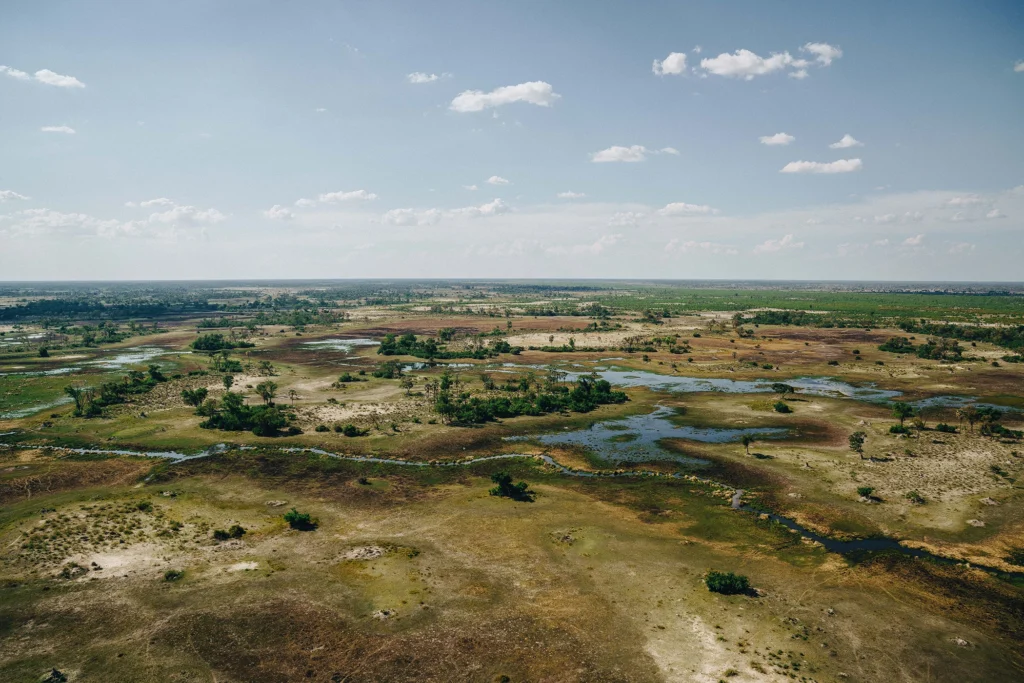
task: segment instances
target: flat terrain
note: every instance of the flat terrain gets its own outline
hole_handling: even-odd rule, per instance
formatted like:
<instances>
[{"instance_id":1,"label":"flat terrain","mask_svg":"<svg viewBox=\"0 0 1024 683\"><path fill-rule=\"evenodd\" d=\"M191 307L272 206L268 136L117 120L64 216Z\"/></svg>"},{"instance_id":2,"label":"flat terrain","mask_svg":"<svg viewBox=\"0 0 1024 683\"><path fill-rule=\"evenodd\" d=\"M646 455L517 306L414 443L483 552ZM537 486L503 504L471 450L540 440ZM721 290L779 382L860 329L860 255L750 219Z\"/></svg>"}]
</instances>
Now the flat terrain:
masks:
<instances>
[{"instance_id":1,"label":"flat terrain","mask_svg":"<svg viewBox=\"0 0 1024 683\"><path fill-rule=\"evenodd\" d=\"M0 680L38 681L56 670L70 681L926 681L1015 680L1024 676L1024 516L1021 491L1024 366L1005 345L961 339L959 350L942 359L882 350L893 338L908 337L916 348L937 336L899 329L900 315L998 325L1022 319L1017 301L970 295L944 311L936 296L794 293L798 309L766 294L648 290L564 293L560 296L481 287L479 299L433 284L409 302L362 294L345 304L255 315L246 307L263 294L218 291L228 322L186 316L114 327L54 326L30 319L0 329ZM572 391L603 378L626 399L499 415L443 413L442 402L545 401ZM237 396L247 411L275 410L283 421L269 436L210 424ZM857 318L842 327L756 322L758 311L803 310L812 305L822 315ZM709 592L703 578L711 569L745 574L753 589L737 596ZM491 475L503 471L530 484L529 501L491 495ZM817 540L890 539L889 552L830 552ZM437 352L387 350L409 333L436 344ZM213 332L237 347L202 353L192 343ZM900 309L870 326L856 317L887 306ZM311 524L294 529L284 518L293 509L311 516ZM87 417L88 400L128 388ZM898 402L912 408L899 434ZM81 343L91 329L110 341ZM266 296L304 296L282 286ZM184 399L205 389L199 409ZM854 433L864 435L860 453L850 446Z\"/></svg>"}]
</instances>

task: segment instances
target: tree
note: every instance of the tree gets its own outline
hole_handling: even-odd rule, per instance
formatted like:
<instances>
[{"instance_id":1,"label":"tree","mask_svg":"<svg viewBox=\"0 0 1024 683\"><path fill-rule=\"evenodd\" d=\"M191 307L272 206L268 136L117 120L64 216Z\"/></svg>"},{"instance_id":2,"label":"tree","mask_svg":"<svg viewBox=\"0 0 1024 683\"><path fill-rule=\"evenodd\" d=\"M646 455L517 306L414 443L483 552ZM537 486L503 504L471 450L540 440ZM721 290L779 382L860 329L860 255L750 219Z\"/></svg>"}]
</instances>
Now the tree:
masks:
<instances>
[{"instance_id":1,"label":"tree","mask_svg":"<svg viewBox=\"0 0 1024 683\"><path fill-rule=\"evenodd\" d=\"M297 397L297 392L293 389L289 389L288 396L289 394L289 401L293 404L294 404Z\"/></svg>"},{"instance_id":2,"label":"tree","mask_svg":"<svg viewBox=\"0 0 1024 683\"><path fill-rule=\"evenodd\" d=\"M908 404L901 402L895 402L892 407L892 415L899 420L901 428L903 426L906 419L914 416L915 412L913 407Z\"/></svg>"},{"instance_id":3,"label":"tree","mask_svg":"<svg viewBox=\"0 0 1024 683\"><path fill-rule=\"evenodd\" d=\"M966 405L958 411L958 416L960 416L962 420L965 420L969 423L971 432L973 434L975 423L981 419L981 415L974 403Z\"/></svg>"},{"instance_id":4,"label":"tree","mask_svg":"<svg viewBox=\"0 0 1024 683\"><path fill-rule=\"evenodd\" d=\"M311 531L316 529L318 525L312 518L310 514L298 512L296 508L292 507L289 511L285 513L283 517L292 529L303 531Z\"/></svg>"},{"instance_id":5,"label":"tree","mask_svg":"<svg viewBox=\"0 0 1024 683\"><path fill-rule=\"evenodd\" d=\"M859 454L863 460L863 449L866 439L866 434L862 431L856 431L849 436L848 440L850 449Z\"/></svg>"},{"instance_id":6,"label":"tree","mask_svg":"<svg viewBox=\"0 0 1024 683\"><path fill-rule=\"evenodd\" d=\"M230 375L226 375L222 377L222 382L226 392L230 392L234 382L234 377Z\"/></svg>"},{"instance_id":7,"label":"tree","mask_svg":"<svg viewBox=\"0 0 1024 683\"><path fill-rule=\"evenodd\" d=\"M268 406L273 404L273 398L275 397L278 386L274 381L267 380L256 385L255 390Z\"/></svg>"},{"instance_id":8,"label":"tree","mask_svg":"<svg viewBox=\"0 0 1024 683\"><path fill-rule=\"evenodd\" d=\"M771 387L772 391L780 395L780 398L790 393L795 393L795 388L792 386L785 383L772 383Z\"/></svg>"},{"instance_id":9,"label":"tree","mask_svg":"<svg viewBox=\"0 0 1024 683\"><path fill-rule=\"evenodd\" d=\"M259 364L259 372L261 375L272 376L276 374L275 370L273 366L269 360L261 360Z\"/></svg>"},{"instance_id":10,"label":"tree","mask_svg":"<svg viewBox=\"0 0 1024 683\"><path fill-rule=\"evenodd\" d=\"M705 584L709 591L727 595L747 593L750 589L749 580L746 576L733 573L734 572L722 572L711 570L704 577Z\"/></svg>"},{"instance_id":11,"label":"tree","mask_svg":"<svg viewBox=\"0 0 1024 683\"><path fill-rule=\"evenodd\" d=\"M748 434L744 434L741 438L741 444L744 446L746 454L749 455L749 446L757 440L753 436Z\"/></svg>"},{"instance_id":12,"label":"tree","mask_svg":"<svg viewBox=\"0 0 1024 683\"><path fill-rule=\"evenodd\" d=\"M406 392L406 396L410 395L411 390L414 386L415 383L412 377L407 376L403 376L400 381L400 385Z\"/></svg>"},{"instance_id":13,"label":"tree","mask_svg":"<svg viewBox=\"0 0 1024 683\"><path fill-rule=\"evenodd\" d=\"M513 484L511 475L503 471L492 474L491 481L497 485L489 490L490 496L507 497L518 501L533 502L534 493L529 488L526 482L520 482Z\"/></svg>"},{"instance_id":14,"label":"tree","mask_svg":"<svg viewBox=\"0 0 1024 683\"><path fill-rule=\"evenodd\" d=\"M193 389L184 389L181 394L185 403L192 406L197 407L203 403L206 399L209 391L203 387Z\"/></svg>"},{"instance_id":15,"label":"tree","mask_svg":"<svg viewBox=\"0 0 1024 683\"><path fill-rule=\"evenodd\" d=\"M68 385L64 387L64 393L71 397L75 405L75 415L81 415L83 411L82 389L80 388Z\"/></svg>"}]
</instances>

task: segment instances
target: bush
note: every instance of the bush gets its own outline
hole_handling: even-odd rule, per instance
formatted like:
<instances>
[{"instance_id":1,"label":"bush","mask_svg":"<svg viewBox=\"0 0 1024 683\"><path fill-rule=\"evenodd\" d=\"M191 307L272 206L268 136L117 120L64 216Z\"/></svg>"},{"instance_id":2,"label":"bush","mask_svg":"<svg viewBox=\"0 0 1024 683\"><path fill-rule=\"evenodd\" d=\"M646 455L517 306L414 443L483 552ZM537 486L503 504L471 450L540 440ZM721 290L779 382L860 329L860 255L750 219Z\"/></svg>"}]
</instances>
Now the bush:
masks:
<instances>
[{"instance_id":1,"label":"bush","mask_svg":"<svg viewBox=\"0 0 1024 683\"><path fill-rule=\"evenodd\" d=\"M954 434L957 433L957 427L943 423L936 424L935 430L939 432L946 433L950 433Z\"/></svg>"},{"instance_id":2,"label":"bush","mask_svg":"<svg viewBox=\"0 0 1024 683\"><path fill-rule=\"evenodd\" d=\"M722 572L711 570L704 576L704 581L709 591L727 595L747 593L750 589L749 581L747 577L743 575L736 574L732 572Z\"/></svg>"},{"instance_id":3,"label":"bush","mask_svg":"<svg viewBox=\"0 0 1024 683\"><path fill-rule=\"evenodd\" d=\"M489 490L490 495L510 498L514 500L531 502L534 496L533 492L529 490L527 482L520 482L513 484L511 475L505 472L498 472L491 475L491 481L498 485Z\"/></svg>"},{"instance_id":4,"label":"bush","mask_svg":"<svg viewBox=\"0 0 1024 683\"><path fill-rule=\"evenodd\" d=\"M167 570L164 574L164 580L170 582L176 581L180 579L184 576L184 571L171 569L172 570Z\"/></svg>"},{"instance_id":5,"label":"bush","mask_svg":"<svg viewBox=\"0 0 1024 683\"><path fill-rule=\"evenodd\" d=\"M876 488L869 486L863 486L857 488L857 493L862 497L872 499L872 495Z\"/></svg>"},{"instance_id":6,"label":"bush","mask_svg":"<svg viewBox=\"0 0 1024 683\"><path fill-rule=\"evenodd\" d=\"M777 401L773 407L776 412L785 414L793 412L789 405L782 401Z\"/></svg>"},{"instance_id":7,"label":"bush","mask_svg":"<svg viewBox=\"0 0 1024 683\"><path fill-rule=\"evenodd\" d=\"M328 427L326 425L320 424L315 427L315 431L318 432L326 432L330 431Z\"/></svg>"},{"instance_id":8,"label":"bush","mask_svg":"<svg viewBox=\"0 0 1024 683\"><path fill-rule=\"evenodd\" d=\"M827 362L827 365L832 366L838 366L839 364L840 363L836 360L831 360Z\"/></svg>"},{"instance_id":9,"label":"bush","mask_svg":"<svg viewBox=\"0 0 1024 683\"><path fill-rule=\"evenodd\" d=\"M922 495L916 491L910 491L905 494L906 499L915 504L922 505L926 503L926 499Z\"/></svg>"},{"instance_id":10,"label":"bush","mask_svg":"<svg viewBox=\"0 0 1024 683\"><path fill-rule=\"evenodd\" d=\"M903 435L907 435L911 434L911 429L905 426L901 425L892 425L889 429L889 434Z\"/></svg>"},{"instance_id":11,"label":"bush","mask_svg":"<svg viewBox=\"0 0 1024 683\"><path fill-rule=\"evenodd\" d=\"M308 513L300 513L294 507L282 516L292 529L303 531L309 531L317 529L317 524Z\"/></svg>"}]
</instances>

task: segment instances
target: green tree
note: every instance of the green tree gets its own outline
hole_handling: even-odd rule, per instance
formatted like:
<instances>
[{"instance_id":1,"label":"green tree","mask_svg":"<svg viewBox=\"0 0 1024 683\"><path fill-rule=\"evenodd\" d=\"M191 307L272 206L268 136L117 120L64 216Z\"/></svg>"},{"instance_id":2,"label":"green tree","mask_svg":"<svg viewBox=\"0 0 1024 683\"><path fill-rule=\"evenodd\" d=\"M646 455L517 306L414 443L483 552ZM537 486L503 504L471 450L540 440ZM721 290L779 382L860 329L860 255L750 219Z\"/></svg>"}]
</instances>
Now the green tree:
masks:
<instances>
[{"instance_id":1,"label":"green tree","mask_svg":"<svg viewBox=\"0 0 1024 683\"><path fill-rule=\"evenodd\" d=\"M234 377L230 375L226 375L222 377L222 382L226 392L230 392L231 389L234 383Z\"/></svg>"},{"instance_id":2,"label":"green tree","mask_svg":"<svg viewBox=\"0 0 1024 683\"><path fill-rule=\"evenodd\" d=\"M490 496L507 497L519 501L531 502L534 497L534 493L530 491L527 483L522 481L514 484L510 474L502 471L492 474L491 481L497 485L489 490Z\"/></svg>"},{"instance_id":3,"label":"green tree","mask_svg":"<svg viewBox=\"0 0 1024 683\"><path fill-rule=\"evenodd\" d=\"M276 393L278 386L275 382L268 380L256 384L255 390L259 396L263 399L264 403L269 406L273 404L273 400L276 395Z\"/></svg>"},{"instance_id":4,"label":"green tree","mask_svg":"<svg viewBox=\"0 0 1024 683\"><path fill-rule=\"evenodd\" d=\"M744 446L746 455L749 455L749 448L756 440L754 436L748 434L744 434L741 438L740 442Z\"/></svg>"},{"instance_id":5,"label":"green tree","mask_svg":"<svg viewBox=\"0 0 1024 683\"><path fill-rule=\"evenodd\" d=\"M899 402L895 402L892 407L892 415L899 420L901 428L904 425L905 420L911 417L915 414L914 408L907 403Z\"/></svg>"},{"instance_id":6,"label":"green tree","mask_svg":"<svg viewBox=\"0 0 1024 683\"><path fill-rule=\"evenodd\" d=\"M863 450L866 439L866 434L862 431L857 431L848 436L849 445L850 449L859 454L863 460Z\"/></svg>"},{"instance_id":7,"label":"green tree","mask_svg":"<svg viewBox=\"0 0 1024 683\"><path fill-rule=\"evenodd\" d=\"M181 394L185 403L192 406L197 407L203 403L206 399L209 391L203 387L193 389L184 389Z\"/></svg>"}]
</instances>

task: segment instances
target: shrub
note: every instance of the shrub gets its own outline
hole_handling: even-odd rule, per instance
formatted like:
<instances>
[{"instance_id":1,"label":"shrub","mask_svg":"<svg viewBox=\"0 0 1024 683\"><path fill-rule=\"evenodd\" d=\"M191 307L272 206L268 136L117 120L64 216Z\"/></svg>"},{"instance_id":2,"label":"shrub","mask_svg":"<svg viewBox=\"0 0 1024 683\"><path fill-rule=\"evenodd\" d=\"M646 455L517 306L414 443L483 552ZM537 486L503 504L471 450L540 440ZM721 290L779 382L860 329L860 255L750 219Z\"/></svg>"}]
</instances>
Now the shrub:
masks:
<instances>
[{"instance_id":1,"label":"shrub","mask_svg":"<svg viewBox=\"0 0 1024 683\"><path fill-rule=\"evenodd\" d=\"M184 571L171 569L172 570L167 570L164 574L164 580L170 582L176 581L180 579L184 576Z\"/></svg>"},{"instance_id":2,"label":"shrub","mask_svg":"<svg viewBox=\"0 0 1024 683\"><path fill-rule=\"evenodd\" d=\"M711 570L704 576L704 581L709 591L727 595L747 593L750 589L748 577L742 575L736 574L732 572L722 572Z\"/></svg>"},{"instance_id":3,"label":"shrub","mask_svg":"<svg viewBox=\"0 0 1024 683\"><path fill-rule=\"evenodd\" d=\"M529 490L527 482L520 482L513 484L511 475L505 472L498 472L491 475L491 481L498 485L488 490L491 496L507 497L519 501L532 501L534 496L533 492Z\"/></svg>"},{"instance_id":4,"label":"shrub","mask_svg":"<svg viewBox=\"0 0 1024 683\"><path fill-rule=\"evenodd\" d=\"M870 486L862 486L857 488L857 493L862 497L867 498L871 498L875 488Z\"/></svg>"},{"instance_id":5,"label":"shrub","mask_svg":"<svg viewBox=\"0 0 1024 683\"><path fill-rule=\"evenodd\" d=\"M793 411L789 405L782 401L777 401L773 406L775 411L779 413L792 413Z\"/></svg>"},{"instance_id":6,"label":"shrub","mask_svg":"<svg viewBox=\"0 0 1024 683\"><path fill-rule=\"evenodd\" d=\"M294 507L282 516L292 529L303 531L308 531L316 529L317 524L308 513L300 513Z\"/></svg>"},{"instance_id":7,"label":"shrub","mask_svg":"<svg viewBox=\"0 0 1024 683\"><path fill-rule=\"evenodd\" d=\"M222 529L217 529L213 531L213 536L214 540L219 541L227 541L230 537L229 532Z\"/></svg>"},{"instance_id":8,"label":"shrub","mask_svg":"<svg viewBox=\"0 0 1024 683\"><path fill-rule=\"evenodd\" d=\"M910 491L905 494L906 499L915 504L922 505L926 503L926 499L922 495L916 491Z\"/></svg>"},{"instance_id":9,"label":"shrub","mask_svg":"<svg viewBox=\"0 0 1024 683\"><path fill-rule=\"evenodd\" d=\"M943 423L936 424L935 430L939 432L946 433L957 433L957 427Z\"/></svg>"},{"instance_id":10,"label":"shrub","mask_svg":"<svg viewBox=\"0 0 1024 683\"><path fill-rule=\"evenodd\" d=\"M245 535L246 531L241 525L235 524L230 527L228 531L228 535L232 538L240 538Z\"/></svg>"},{"instance_id":11,"label":"shrub","mask_svg":"<svg viewBox=\"0 0 1024 683\"><path fill-rule=\"evenodd\" d=\"M831 360L827 362L827 365L832 366L838 366L839 364L840 363L836 360Z\"/></svg>"},{"instance_id":12,"label":"shrub","mask_svg":"<svg viewBox=\"0 0 1024 683\"><path fill-rule=\"evenodd\" d=\"M911 434L911 429L905 426L901 425L892 425L889 429L889 434L903 435L907 435Z\"/></svg>"},{"instance_id":13,"label":"shrub","mask_svg":"<svg viewBox=\"0 0 1024 683\"><path fill-rule=\"evenodd\" d=\"M151 502L147 500L142 500L144 501L139 501L136 505L136 509L143 512L150 512L153 510L153 506Z\"/></svg>"},{"instance_id":14,"label":"shrub","mask_svg":"<svg viewBox=\"0 0 1024 683\"><path fill-rule=\"evenodd\" d=\"M344 426L341 430L344 436L349 437L356 437L360 436L364 434L364 432L351 423Z\"/></svg>"},{"instance_id":15,"label":"shrub","mask_svg":"<svg viewBox=\"0 0 1024 683\"><path fill-rule=\"evenodd\" d=\"M329 429L326 425L320 424L315 427L315 431L318 432L327 432L330 430Z\"/></svg>"}]
</instances>

